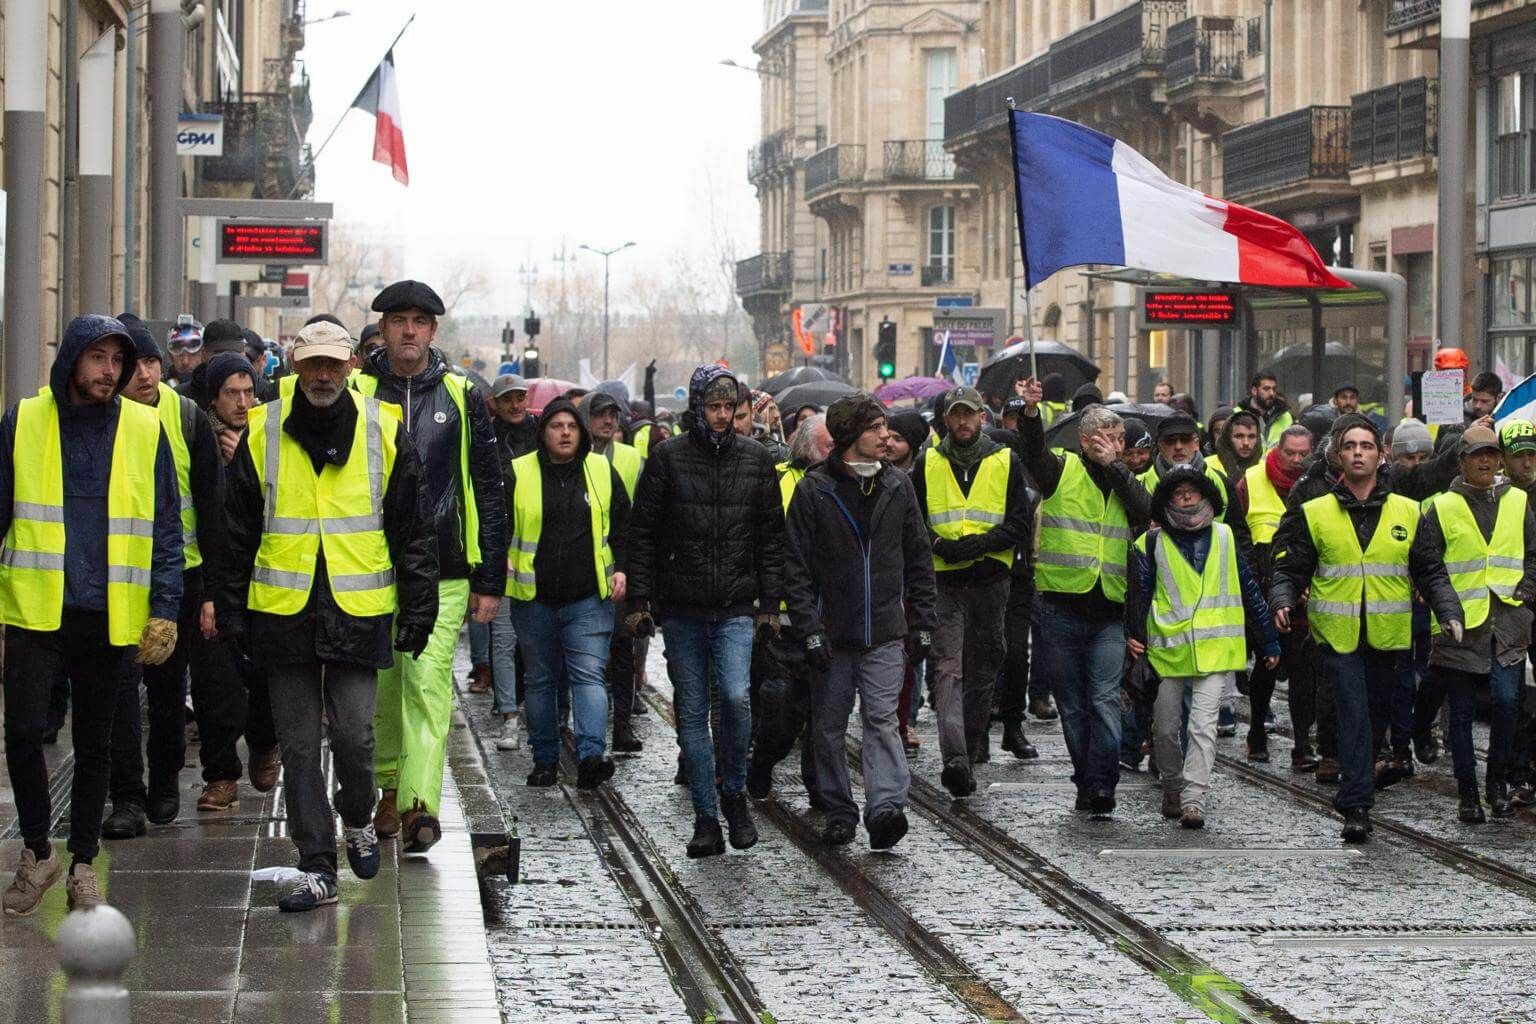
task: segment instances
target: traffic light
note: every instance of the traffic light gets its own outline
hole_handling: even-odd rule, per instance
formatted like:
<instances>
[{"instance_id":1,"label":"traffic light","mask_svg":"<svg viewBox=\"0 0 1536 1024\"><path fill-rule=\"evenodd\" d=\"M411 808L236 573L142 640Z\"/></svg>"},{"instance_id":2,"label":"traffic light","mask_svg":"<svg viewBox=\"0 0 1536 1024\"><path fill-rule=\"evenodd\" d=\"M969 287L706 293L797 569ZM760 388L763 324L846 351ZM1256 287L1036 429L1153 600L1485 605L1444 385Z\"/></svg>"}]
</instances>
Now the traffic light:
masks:
<instances>
[{"instance_id":1,"label":"traffic light","mask_svg":"<svg viewBox=\"0 0 1536 1024\"><path fill-rule=\"evenodd\" d=\"M510 360L515 347L515 331L508 322L501 331L502 351L505 359Z\"/></svg>"},{"instance_id":2,"label":"traffic light","mask_svg":"<svg viewBox=\"0 0 1536 1024\"><path fill-rule=\"evenodd\" d=\"M875 349L875 356L878 377L883 381L893 379L896 375L896 345L897 341L896 324L884 318L878 325L878 334Z\"/></svg>"},{"instance_id":3,"label":"traffic light","mask_svg":"<svg viewBox=\"0 0 1536 1024\"><path fill-rule=\"evenodd\" d=\"M541 377L540 357L537 348L530 346L524 350L521 362L521 375L526 379Z\"/></svg>"},{"instance_id":4,"label":"traffic light","mask_svg":"<svg viewBox=\"0 0 1536 1024\"><path fill-rule=\"evenodd\" d=\"M538 336L540 332L540 319L531 313L524 319L524 330L526 335L531 339Z\"/></svg>"}]
</instances>

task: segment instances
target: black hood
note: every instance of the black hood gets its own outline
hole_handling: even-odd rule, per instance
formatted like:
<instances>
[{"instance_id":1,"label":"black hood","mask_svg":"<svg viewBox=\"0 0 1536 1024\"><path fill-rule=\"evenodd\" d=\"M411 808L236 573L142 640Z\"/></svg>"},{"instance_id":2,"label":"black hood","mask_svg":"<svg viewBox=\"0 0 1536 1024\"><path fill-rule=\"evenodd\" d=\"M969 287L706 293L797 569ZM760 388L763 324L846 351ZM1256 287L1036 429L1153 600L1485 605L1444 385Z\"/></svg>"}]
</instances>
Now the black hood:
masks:
<instances>
[{"instance_id":1,"label":"black hood","mask_svg":"<svg viewBox=\"0 0 1536 1024\"><path fill-rule=\"evenodd\" d=\"M539 418L536 430L537 449L547 458L547 451L545 447L545 428L554 415L561 412L568 412L575 418L578 428L580 440L575 461L580 462L591 452L591 437L585 416L569 398L560 397L548 404Z\"/></svg>"},{"instance_id":2,"label":"black hood","mask_svg":"<svg viewBox=\"0 0 1536 1024\"><path fill-rule=\"evenodd\" d=\"M123 370L113 395L120 395L136 371L136 348L127 327L114 317L96 314L88 314L74 318L66 328L50 371L50 385L57 403L61 406L68 406L70 402L68 386L75 364L81 355L93 342L110 335L118 336L125 355Z\"/></svg>"},{"instance_id":3,"label":"black hood","mask_svg":"<svg viewBox=\"0 0 1536 1024\"><path fill-rule=\"evenodd\" d=\"M1211 504L1214 511L1214 519L1220 521L1224 511L1224 498L1219 487L1208 475L1187 464L1174 467L1161 476L1151 498L1151 519L1161 525L1166 525L1164 515L1176 487L1182 483L1194 484Z\"/></svg>"}]
</instances>

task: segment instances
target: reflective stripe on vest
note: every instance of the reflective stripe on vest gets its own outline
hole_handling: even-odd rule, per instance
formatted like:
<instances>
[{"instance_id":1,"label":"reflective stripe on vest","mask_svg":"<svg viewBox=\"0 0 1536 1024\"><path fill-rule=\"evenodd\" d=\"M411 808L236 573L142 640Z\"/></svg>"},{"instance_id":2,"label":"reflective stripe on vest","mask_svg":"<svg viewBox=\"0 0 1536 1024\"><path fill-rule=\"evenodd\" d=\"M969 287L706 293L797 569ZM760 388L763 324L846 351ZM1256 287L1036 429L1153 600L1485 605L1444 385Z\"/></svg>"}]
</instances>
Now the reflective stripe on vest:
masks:
<instances>
[{"instance_id":1,"label":"reflective stripe on vest","mask_svg":"<svg viewBox=\"0 0 1536 1024\"><path fill-rule=\"evenodd\" d=\"M536 597L535 559L543 522L542 489L542 468L538 454L535 450L512 461L515 484L512 505L512 538L509 546L506 595L516 600L531 601ZM600 455L588 453L583 464L593 543L593 555L599 598L605 600L610 596L614 565L609 536L611 520L612 472L608 461Z\"/></svg>"},{"instance_id":2,"label":"reflective stripe on vest","mask_svg":"<svg viewBox=\"0 0 1536 1024\"><path fill-rule=\"evenodd\" d=\"M1265 459L1249 468L1244 477L1247 485L1248 505L1247 520L1254 544L1268 544L1272 542L1285 511L1285 503L1269 478L1265 468Z\"/></svg>"},{"instance_id":3,"label":"reflective stripe on vest","mask_svg":"<svg viewBox=\"0 0 1536 1024\"><path fill-rule=\"evenodd\" d=\"M795 490L800 480L804 478L806 470L794 467L788 461L777 464L775 468L779 475L779 485L783 510L786 516ZM787 612L787 601L781 600L780 605L780 612Z\"/></svg>"},{"instance_id":4,"label":"reflective stripe on vest","mask_svg":"<svg viewBox=\"0 0 1536 1024\"><path fill-rule=\"evenodd\" d=\"M348 390L344 393L358 408L351 449L345 465L325 464L317 475L308 452L281 427L289 403L282 399L252 409L247 441L264 499L264 524L247 597L250 610L276 615L294 615L304 610L313 586L316 561L323 551L329 589L341 610L354 617L373 617L396 611L395 573L383 527L383 501L394 466L396 417L387 406Z\"/></svg>"},{"instance_id":5,"label":"reflective stripe on vest","mask_svg":"<svg viewBox=\"0 0 1536 1024\"><path fill-rule=\"evenodd\" d=\"M159 397L156 411L169 443L176 469L184 558L184 568L189 570L203 564L197 537L197 516L190 485L190 440L185 431L185 403L191 402L162 382L158 385Z\"/></svg>"},{"instance_id":6,"label":"reflective stripe on vest","mask_svg":"<svg viewBox=\"0 0 1536 1024\"><path fill-rule=\"evenodd\" d=\"M939 537L953 540L984 534L1004 522L1007 509L1007 491L1011 460L1011 450L1002 448L984 457L977 465L969 494L963 493L950 463L937 448L930 448L925 457L925 480L928 524ZM980 559L951 564L934 554L934 569L939 572L959 569L976 564ZM1011 568L1014 553L1013 547L1002 551L989 552L982 557L995 559Z\"/></svg>"},{"instance_id":7,"label":"reflective stripe on vest","mask_svg":"<svg viewBox=\"0 0 1536 1024\"><path fill-rule=\"evenodd\" d=\"M1514 594L1524 572L1524 521L1527 505L1526 491L1511 485L1500 498L1491 537L1486 541L1465 498L1456 492L1441 493L1432 499L1444 539L1444 562L1452 584L1460 600L1464 627L1469 630L1483 624L1489 618L1490 591L1506 604L1520 605ZM1432 632L1440 633L1439 622L1432 623Z\"/></svg>"},{"instance_id":8,"label":"reflective stripe on vest","mask_svg":"<svg viewBox=\"0 0 1536 1024\"><path fill-rule=\"evenodd\" d=\"M1060 593L1088 593L1098 583L1109 600L1123 603L1126 590L1127 564L1132 532L1123 506L1113 491L1106 497L1088 475L1080 457L1071 452L1064 455L1061 476L1054 493L1041 504L1036 582L1039 590Z\"/></svg>"},{"instance_id":9,"label":"reflective stripe on vest","mask_svg":"<svg viewBox=\"0 0 1536 1024\"><path fill-rule=\"evenodd\" d=\"M14 470L12 520L0 552L0 622L36 631L56 631L60 626L65 583L64 476L57 405L50 388L21 402L18 409L13 462ZM137 646L148 621L156 496L155 465L161 426L158 415L146 406L121 398L108 485L106 592L110 644L117 646Z\"/></svg>"},{"instance_id":10,"label":"reflective stripe on vest","mask_svg":"<svg viewBox=\"0 0 1536 1024\"><path fill-rule=\"evenodd\" d=\"M1412 636L1412 587L1408 565L1408 554L1419 524L1418 504L1399 495L1389 495L1381 510L1379 522L1367 548L1362 552L1351 516L1331 493L1307 502L1301 507L1319 560L1311 581L1308 615L1312 636L1343 655L1359 648L1361 617L1364 613L1367 643L1377 651L1408 650Z\"/></svg>"},{"instance_id":11,"label":"reflective stripe on vest","mask_svg":"<svg viewBox=\"0 0 1536 1024\"><path fill-rule=\"evenodd\" d=\"M612 444L612 467L618 472L630 502L634 499L643 462L641 455L635 447L616 440Z\"/></svg>"},{"instance_id":12,"label":"reflective stripe on vest","mask_svg":"<svg viewBox=\"0 0 1536 1024\"><path fill-rule=\"evenodd\" d=\"M1234 539L1230 528L1220 522L1213 524L1210 548L1202 571L1198 575L1178 547L1161 533L1145 534L1136 541L1136 548L1146 555L1151 536L1156 570L1156 586L1147 621L1148 657L1153 668L1164 678L1200 676L1243 669L1247 663L1244 612Z\"/></svg>"},{"instance_id":13,"label":"reflective stripe on vest","mask_svg":"<svg viewBox=\"0 0 1536 1024\"><path fill-rule=\"evenodd\" d=\"M479 542L479 517L473 482L469 467L469 455L472 437L467 407L467 395L474 385L469 379L455 372L447 372L442 379L442 383L455 407L460 419L459 474L461 488L460 503L461 512L464 517L464 550L467 563L472 567L479 565L481 561ZM371 397L376 395L379 377L354 371L349 375L348 384L364 395ZM423 451L421 455L425 459L428 455Z\"/></svg>"}]
</instances>

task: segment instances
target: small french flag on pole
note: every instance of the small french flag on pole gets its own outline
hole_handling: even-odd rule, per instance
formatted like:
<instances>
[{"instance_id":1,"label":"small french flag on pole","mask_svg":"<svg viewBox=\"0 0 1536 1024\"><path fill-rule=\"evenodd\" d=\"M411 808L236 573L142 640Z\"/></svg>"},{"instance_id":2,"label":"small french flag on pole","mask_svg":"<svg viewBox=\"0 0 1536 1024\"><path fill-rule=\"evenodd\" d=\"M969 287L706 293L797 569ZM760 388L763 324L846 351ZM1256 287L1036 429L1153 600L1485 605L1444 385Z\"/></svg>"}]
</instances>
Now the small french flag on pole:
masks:
<instances>
[{"instance_id":1,"label":"small french flag on pole","mask_svg":"<svg viewBox=\"0 0 1536 1024\"><path fill-rule=\"evenodd\" d=\"M1047 115L1010 110L1020 230L1028 286L1032 288L1060 269L1088 264L1123 266L1214 282L1233 282L1271 287L1348 288L1352 286L1331 273L1314 248L1298 230L1277 217L1203 194L1168 178L1140 153L1114 138L1077 123Z\"/></svg>"},{"instance_id":2,"label":"small french flag on pole","mask_svg":"<svg viewBox=\"0 0 1536 1024\"><path fill-rule=\"evenodd\" d=\"M374 160L390 167L394 178L403 185L408 185L409 177L403 133L403 126L394 59L392 50L387 53L354 101L352 107L374 114L376 123L373 156Z\"/></svg>"}]
</instances>

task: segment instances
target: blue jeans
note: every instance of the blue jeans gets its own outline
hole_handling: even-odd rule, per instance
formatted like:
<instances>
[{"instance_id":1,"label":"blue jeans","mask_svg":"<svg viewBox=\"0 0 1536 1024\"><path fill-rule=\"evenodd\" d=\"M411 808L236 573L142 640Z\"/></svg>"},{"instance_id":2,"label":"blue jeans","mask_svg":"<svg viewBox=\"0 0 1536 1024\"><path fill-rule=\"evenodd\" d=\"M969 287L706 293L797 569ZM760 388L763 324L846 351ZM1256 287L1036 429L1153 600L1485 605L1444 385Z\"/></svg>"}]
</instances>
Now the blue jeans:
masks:
<instances>
[{"instance_id":1,"label":"blue jeans","mask_svg":"<svg viewBox=\"0 0 1536 1024\"><path fill-rule=\"evenodd\" d=\"M536 764L553 765L559 762L559 737L556 695L562 678L569 682L573 712L572 721L578 759L603 755L607 729L608 701L604 678L614 616L612 603L592 597L557 607L534 601L511 601L511 617L525 656L525 702L531 747Z\"/></svg>"},{"instance_id":2,"label":"blue jeans","mask_svg":"<svg viewBox=\"0 0 1536 1024\"><path fill-rule=\"evenodd\" d=\"M468 634L471 662L472 666L485 665L490 664L490 637L488 625L471 620L468 624Z\"/></svg>"},{"instance_id":3,"label":"blue jeans","mask_svg":"<svg viewBox=\"0 0 1536 1024\"><path fill-rule=\"evenodd\" d=\"M1490 675L1474 674L1436 667L1435 671L1445 680L1449 702L1449 740L1455 776L1460 783L1476 783L1476 764L1472 733L1476 690L1485 684L1489 687L1491 703L1488 781L1507 781L1512 756L1513 736L1518 698L1524 675L1524 658L1519 664L1501 667L1495 660Z\"/></svg>"},{"instance_id":4,"label":"blue jeans","mask_svg":"<svg viewBox=\"0 0 1536 1024\"><path fill-rule=\"evenodd\" d=\"M517 632L511 621L510 613L511 599L504 597L496 616L489 624L490 646L490 663L492 667L494 690L493 711L507 715L517 710L516 662Z\"/></svg>"},{"instance_id":5,"label":"blue jeans","mask_svg":"<svg viewBox=\"0 0 1536 1024\"><path fill-rule=\"evenodd\" d=\"M1120 684L1126 649L1123 625L1118 619L1090 622L1057 604L1049 594L1042 594L1038 603L1041 634L1050 640L1036 651L1037 662L1043 666L1052 684L1073 769L1072 779L1081 790L1114 789L1118 782L1121 727Z\"/></svg>"},{"instance_id":6,"label":"blue jeans","mask_svg":"<svg viewBox=\"0 0 1536 1024\"><path fill-rule=\"evenodd\" d=\"M1320 646L1324 672L1334 687L1338 751L1341 768L1340 788L1333 804L1340 812L1373 806L1375 785L1374 769L1375 757L1391 716L1393 690L1397 684L1401 662L1406 660L1407 652L1380 651L1363 644L1350 654L1338 654L1324 644Z\"/></svg>"},{"instance_id":7,"label":"blue jeans","mask_svg":"<svg viewBox=\"0 0 1536 1024\"><path fill-rule=\"evenodd\" d=\"M745 787L751 720L749 689L753 638L753 619L742 615L717 622L671 615L661 622L670 677L673 683L678 732L690 794L697 816L716 817L718 809L715 785L716 766L709 728L710 704L710 667L712 663L719 704L721 767L721 791L728 797L740 793Z\"/></svg>"}]
</instances>

